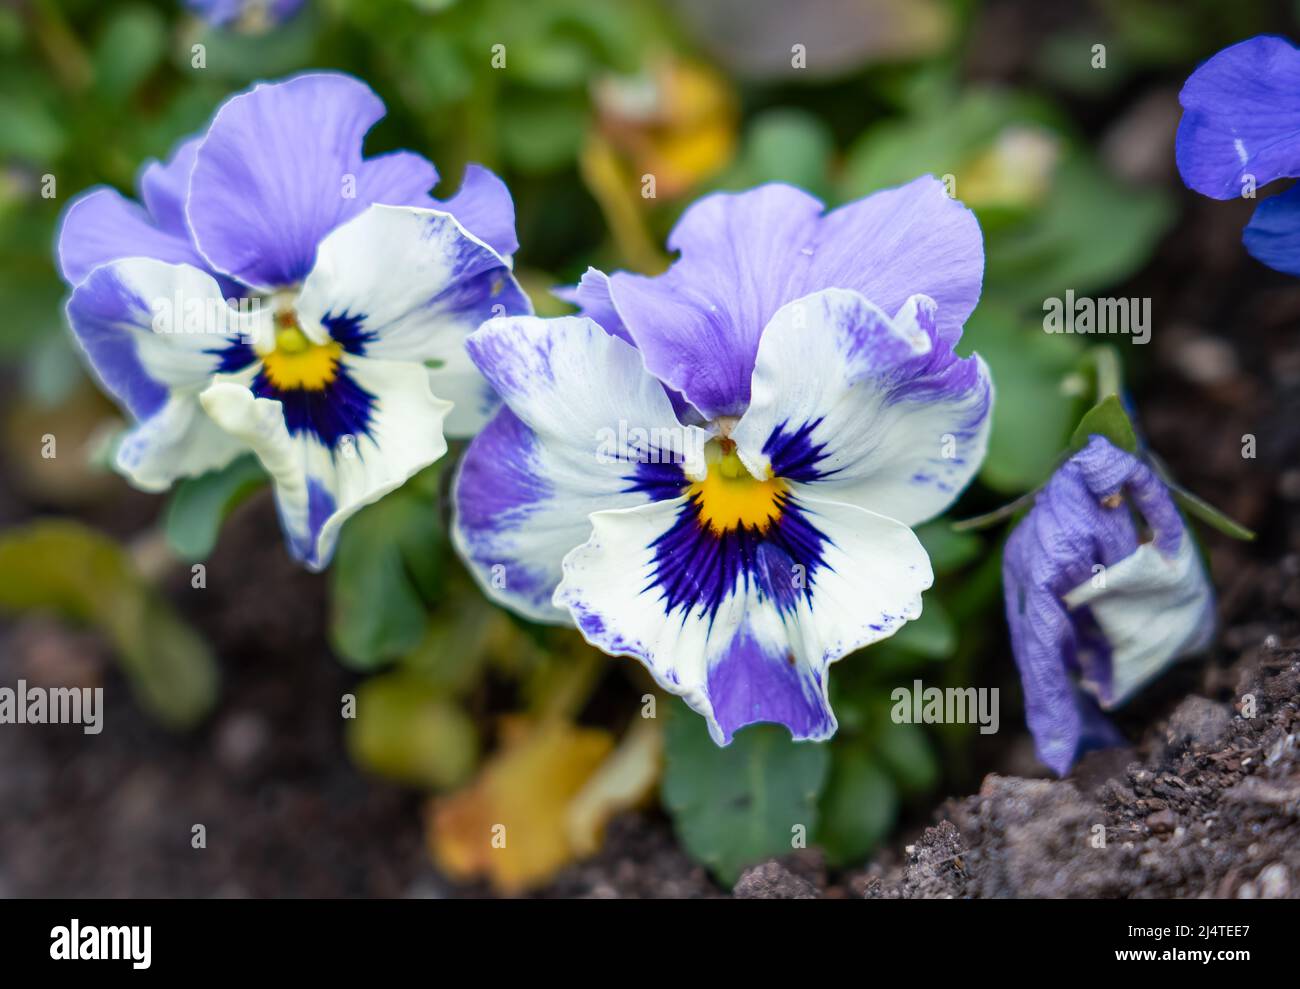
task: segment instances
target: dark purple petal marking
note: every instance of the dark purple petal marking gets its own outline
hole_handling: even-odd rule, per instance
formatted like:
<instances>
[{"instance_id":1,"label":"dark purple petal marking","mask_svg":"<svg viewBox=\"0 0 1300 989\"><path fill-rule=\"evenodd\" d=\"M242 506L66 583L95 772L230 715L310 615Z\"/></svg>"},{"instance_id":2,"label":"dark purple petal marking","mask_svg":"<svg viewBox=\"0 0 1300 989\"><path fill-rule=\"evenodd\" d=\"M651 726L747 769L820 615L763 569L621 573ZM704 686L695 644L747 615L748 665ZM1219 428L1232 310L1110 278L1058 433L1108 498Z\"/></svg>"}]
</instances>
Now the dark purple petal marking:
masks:
<instances>
[{"instance_id":1,"label":"dark purple petal marking","mask_svg":"<svg viewBox=\"0 0 1300 989\"><path fill-rule=\"evenodd\" d=\"M825 566L822 550L830 540L805 518L796 498L787 492L777 496L778 515L764 531L743 524L719 534L701 520L701 499L693 495L680 510L672 527L653 542L653 572L644 591L658 590L666 617L681 609L683 620L702 607L711 622L725 599L737 589L756 591L761 601L769 601L784 614L792 613L801 595L812 605L816 573ZM803 566L801 586L796 585L794 566Z\"/></svg>"},{"instance_id":2,"label":"dark purple petal marking","mask_svg":"<svg viewBox=\"0 0 1300 989\"><path fill-rule=\"evenodd\" d=\"M821 684L817 673L793 661L793 657L769 652L743 627L722 658L709 670L707 688L715 717L727 743L740 728L759 722L772 722L786 726L796 738L825 738L834 728L833 715L821 695Z\"/></svg>"}]
</instances>

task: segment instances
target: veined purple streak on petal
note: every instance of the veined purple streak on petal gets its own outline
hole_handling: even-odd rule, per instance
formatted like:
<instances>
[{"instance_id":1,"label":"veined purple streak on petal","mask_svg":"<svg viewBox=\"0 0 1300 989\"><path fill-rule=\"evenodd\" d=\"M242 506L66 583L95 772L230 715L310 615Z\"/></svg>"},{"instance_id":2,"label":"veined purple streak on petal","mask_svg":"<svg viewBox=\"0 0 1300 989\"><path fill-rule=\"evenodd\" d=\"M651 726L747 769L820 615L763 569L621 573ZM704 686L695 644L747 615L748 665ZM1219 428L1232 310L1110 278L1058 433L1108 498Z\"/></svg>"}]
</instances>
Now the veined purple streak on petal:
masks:
<instances>
[{"instance_id":1,"label":"veined purple streak on petal","mask_svg":"<svg viewBox=\"0 0 1300 989\"><path fill-rule=\"evenodd\" d=\"M169 392L165 385L151 377L144 368L132 335L117 328L118 323L127 321L133 313L146 324L152 310L148 303L130 290L112 270L105 268L94 273L73 296L69 303L69 318L73 325L82 327L78 339L103 387L140 422L157 413L166 404Z\"/></svg>"},{"instance_id":2,"label":"veined purple streak on petal","mask_svg":"<svg viewBox=\"0 0 1300 989\"><path fill-rule=\"evenodd\" d=\"M336 362L331 380L323 388L281 388L276 386L264 367L259 369L250 387L255 396L281 402L286 426L292 436L307 434L315 436L327 449L335 450L345 436L369 436L372 416L378 398L359 385L341 362ZM345 314L338 316L328 316L321 322L345 353L360 357L366 354L366 345L374 335L361 329L366 316ZM241 340L212 353L220 359L218 370L222 372L239 371L261 360L249 342Z\"/></svg>"},{"instance_id":3,"label":"veined purple streak on petal","mask_svg":"<svg viewBox=\"0 0 1300 989\"><path fill-rule=\"evenodd\" d=\"M708 671L707 688L713 704L714 716L725 738L730 741L736 731L759 720L778 723L787 727L795 738L826 738L834 729L834 719L829 707L821 702L821 672L815 669L806 672L787 661L786 656L770 653L747 628L742 627L721 660Z\"/></svg>"},{"instance_id":4,"label":"veined purple streak on petal","mask_svg":"<svg viewBox=\"0 0 1300 989\"><path fill-rule=\"evenodd\" d=\"M983 250L978 225L972 213L947 195L941 183L929 176L825 213L819 200L793 187L773 183L739 194L718 193L694 203L679 220L667 243L681 258L662 276L590 272L568 296L612 333L630 339L643 353L647 368L669 388L681 393L704 419L742 414L747 402L760 335L778 308L801 297L826 288L852 289L892 313L914 294L928 295L938 303L937 337L949 348L960 338L961 326L978 301L983 270Z\"/></svg>"},{"instance_id":5,"label":"veined purple streak on petal","mask_svg":"<svg viewBox=\"0 0 1300 989\"><path fill-rule=\"evenodd\" d=\"M667 618L679 611L682 621L702 610L712 622L724 600L739 589L753 589L785 615L793 613L798 596L804 597L811 608L817 573L825 564L822 553L828 538L807 520L795 497L787 491L776 496L774 507L777 513L764 530L743 524L717 532L701 518L702 501L696 493L680 508L674 525L653 543L655 566L643 593L660 603ZM643 463L628 478L628 489L648 493L654 501L674 499L688 492L691 484L678 465L669 463ZM796 591L789 576L796 562L805 568L804 586Z\"/></svg>"},{"instance_id":6,"label":"veined purple streak on petal","mask_svg":"<svg viewBox=\"0 0 1300 989\"><path fill-rule=\"evenodd\" d=\"M1095 702L1078 688L1076 678L1084 673L1081 660L1088 651L1098 652L1089 676L1108 676L1107 645L1086 613L1067 610L1063 596L1094 576L1094 566L1113 567L1137 551L1142 537L1121 495L1129 499L1151 529L1153 546L1168 557L1178 552L1189 536L1168 491L1146 464L1095 435L1084 449L1065 463L1038 495L1034 507L1011 534L1004 551L1003 572L1005 601L1013 649L1024 687L1027 719L1041 760L1061 775L1087 750L1122 743L1123 739L1101 714Z\"/></svg>"}]
</instances>

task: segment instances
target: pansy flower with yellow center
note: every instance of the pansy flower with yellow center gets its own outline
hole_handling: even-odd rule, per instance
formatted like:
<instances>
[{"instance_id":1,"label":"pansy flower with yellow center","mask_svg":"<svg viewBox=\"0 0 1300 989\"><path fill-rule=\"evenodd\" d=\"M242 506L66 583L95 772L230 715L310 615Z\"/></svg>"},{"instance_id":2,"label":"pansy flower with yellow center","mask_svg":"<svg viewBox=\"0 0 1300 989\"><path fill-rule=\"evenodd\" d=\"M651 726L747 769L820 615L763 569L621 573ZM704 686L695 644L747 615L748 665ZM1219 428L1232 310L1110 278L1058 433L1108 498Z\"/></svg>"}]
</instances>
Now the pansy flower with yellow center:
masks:
<instances>
[{"instance_id":1,"label":"pansy flower with yellow center","mask_svg":"<svg viewBox=\"0 0 1300 989\"><path fill-rule=\"evenodd\" d=\"M470 165L459 193L446 203L429 197L438 175L428 160L407 151L363 158L364 135L384 114L383 104L363 83L338 73L313 73L255 87L226 101L204 134L183 143L166 164L152 164L141 174L141 206L106 188L75 199L64 216L58 247L61 271L73 288L66 314L100 382L138 422L119 447L116 466L139 488L162 491L178 479L224 466L244 450L253 450L271 477L290 551L314 570L327 565L343 521L446 453L446 434L471 436L494 410L497 400L464 351L464 338L488 316L532 311L509 268L516 244L512 201L499 178Z\"/></svg>"},{"instance_id":2,"label":"pansy flower with yellow center","mask_svg":"<svg viewBox=\"0 0 1300 989\"><path fill-rule=\"evenodd\" d=\"M921 592L933 582L929 561L911 527L944 511L974 475L986 451L992 388L983 361L954 355L962 324L978 300L983 268L981 235L973 215L927 176L827 213L813 197L784 184L706 197L686 211L668 242L682 257L660 278L589 271L574 293L582 317L492 319L468 338L470 355L505 403L468 449L456 483L455 543L489 595L534 621L576 624L587 640L609 653L634 657L707 719L714 740L725 745L739 728L758 721L782 723L796 739L827 739L837 726L828 702L828 664L893 632L921 612Z\"/></svg>"}]
</instances>

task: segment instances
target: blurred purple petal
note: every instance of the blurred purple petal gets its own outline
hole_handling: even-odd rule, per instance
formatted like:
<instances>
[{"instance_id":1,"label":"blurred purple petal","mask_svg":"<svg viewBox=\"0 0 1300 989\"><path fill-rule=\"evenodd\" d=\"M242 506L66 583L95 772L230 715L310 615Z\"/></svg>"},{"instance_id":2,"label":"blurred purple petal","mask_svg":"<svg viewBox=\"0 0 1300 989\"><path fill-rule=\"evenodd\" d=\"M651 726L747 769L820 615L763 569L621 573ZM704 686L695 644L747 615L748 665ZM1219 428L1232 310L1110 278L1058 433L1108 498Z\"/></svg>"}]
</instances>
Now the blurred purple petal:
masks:
<instances>
[{"instance_id":1,"label":"blurred purple petal","mask_svg":"<svg viewBox=\"0 0 1300 989\"><path fill-rule=\"evenodd\" d=\"M1243 242L1248 252L1258 260L1274 269L1288 274L1300 276L1300 184L1280 194L1261 201L1243 234Z\"/></svg>"},{"instance_id":2,"label":"blurred purple petal","mask_svg":"<svg viewBox=\"0 0 1300 989\"><path fill-rule=\"evenodd\" d=\"M1221 50L1196 69L1184 85L1179 97L1185 111L1178 130L1176 158L1184 182L1197 192L1220 200L1242 195L1244 176L1251 175L1257 187L1300 171L1300 104L1295 97L1300 90L1300 50L1284 37L1258 36Z\"/></svg>"}]
</instances>

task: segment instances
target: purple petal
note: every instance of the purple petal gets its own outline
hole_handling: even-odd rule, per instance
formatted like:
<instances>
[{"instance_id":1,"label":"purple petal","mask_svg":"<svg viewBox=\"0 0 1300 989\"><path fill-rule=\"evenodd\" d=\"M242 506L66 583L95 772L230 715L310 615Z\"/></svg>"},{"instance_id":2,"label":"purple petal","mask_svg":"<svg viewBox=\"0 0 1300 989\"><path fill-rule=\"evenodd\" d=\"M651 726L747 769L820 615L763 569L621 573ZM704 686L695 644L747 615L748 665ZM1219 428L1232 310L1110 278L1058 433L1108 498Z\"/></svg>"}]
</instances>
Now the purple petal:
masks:
<instances>
[{"instance_id":1,"label":"purple petal","mask_svg":"<svg viewBox=\"0 0 1300 989\"><path fill-rule=\"evenodd\" d=\"M1197 68L1185 84L1179 96L1185 111L1177 134L1176 161L1184 182L1195 191L1217 199L1229 199L1242 194L1244 176L1251 175L1259 187L1280 177L1296 175L1300 159L1300 105L1295 98L1300 89L1300 50L1285 38L1260 35L1222 50Z\"/></svg>"},{"instance_id":2,"label":"purple petal","mask_svg":"<svg viewBox=\"0 0 1300 989\"><path fill-rule=\"evenodd\" d=\"M665 274L654 279L619 272L610 279L613 302L653 373L678 390L707 417L742 414L750 398L750 380L761 333L778 308L802 296L827 288L855 289L884 311L897 311L912 294L927 294L939 304L938 338L949 346L959 339L962 325L978 301L983 271L983 250L979 226L970 211L947 196L941 182L924 176L904 186L884 191L823 215L821 202L793 187L774 184L739 194L714 194L690 207L676 226L667 245L683 255Z\"/></svg>"},{"instance_id":3,"label":"purple petal","mask_svg":"<svg viewBox=\"0 0 1300 989\"><path fill-rule=\"evenodd\" d=\"M192 137L178 144L167 162L153 161L147 164L140 175L139 184L140 197L154 222L159 229L189 241L190 237L185 211L190 177L201 141L201 137Z\"/></svg>"},{"instance_id":4,"label":"purple petal","mask_svg":"<svg viewBox=\"0 0 1300 989\"><path fill-rule=\"evenodd\" d=\"M818 200L791 186L772 184L742 194L712 194L689 207L668 238L668 247L683 255L664 275L653 278L619 272L610 278L614 300L650 371L669 386L678 390L708 418L742 413L748 401L750 382L759 336L773 313L784 303L803 294L798 289L809 260L800 251L815 242L817 222L823 208Z\"/></svg>"},{"instance_id":5,"label":"purple petal","mask_svg":"<svg viewBox=\"0 0 1300 989\"><path fill-rule=\"evenodd\" d=\"M1288 274L1300 276L1300 184L1280 194L1261 201L1243 234L1243 242L1248 252L1258 260L1274 269Z\"/></svg>"},{"instance_id":6,"label":"purple petal","mask_svg":"<svg viewBox=\"0 0 1300 989\"><path fill-rule=\"evenodd\" d=\"M707 693L712 702L713 714L725 744L730 744L736 731L754 723L771 722L786 726L794 739L825 739L835 733L836 721L816 674L808 665L789 662L789 652L764 648L747 627L742 627L723 655L707 673Z\"/></svg>"},{"instance_id":7,"label":"purple petal","mask_svg":"<svg viewBox=\"0 0 1300 989\"><path fill-rule=\"evenodd\" d=\"M832 211L820 223L816 248L804 291L809 292L831 287L853 288L886 312L896 312L913 295L926 295L938 305L936 327L939 344L950 348L959 341L964 323L979 301L984 267L982 235L974 214L961 203L949 197L942 183L930 176L922 176L903 186L877 193Z\"/></svg>"},{"instance_id":8,"label":"purple petal","mask_svg":"<svg viewBox=\"0 0 1300 989\"><path fill-rule=\"evenodd\" d=\"M470 164L466 168L460 188L455 195L443 202L434 205L451 213L468 231L504 256L514 255L519 246L515 228L515 212L512 199L504 182L491 171L477 164Z\"/></svg>"},{"instance_id":9,"label":"purple petal","mask_svg":"<svg viewBox=\"0 0 1300 989\"><path fill-rule=\"evenodd\" d=\"M171 265L149 258L129 258L96 267L73 291L67 305L68 322L105 389L138 419L146 419L162 409L171 390L193 391L219 368L219 353L245 326L240 316L226 305L219 284L206 272L188 265ZM213 324L185 324L187 304L196 312L210 314Z\"/></svg>"},{"instance_id":10,"label":"purple petal","mask_svg":"<svg viewBox=\"0 0 1300 989\"><path fill-rule=\"evenodd\" d=\"M264 25L277 25L288 20L304 5L305 0L185 0L186 6L213 26L225 27L235 24L246 16L257 16Z\"/></svg>"},{"instance_id":11,"label":"purple petal","mask_svg":"<svg viewBox=\"0 0 1300 989\"><path fill-rule=\"evenodd\" d=\"M594 267L589 267L575 287L556 289L553 294L565 301L579 307L581 315L593 320L607 332L635 346L634 342L614 304L611 293L609 276Z\"/></svg>"},{"instance_id":12,"label":"purple petal","mask_svg":"<svg viewBox=\"0 0 1300 989\"><path fill-rule=\"evenodd\" d=\"M1008 538L1003 561L1004 594L1014 653L1024 689L1026 716L1040 760L1061 775L1100 737L1097 718L1091 717L1074 678L1079 672L1098 680L1098 669L1083 669L1089 648L1107 645L1089 640L1094 631L1082 616L1067 610L1064 597L1093 578L1097 564L1108 569L1133 555L1139 548L1139 535L1128 507L1120 502L1110 506L1102 502L1121 492L1129 498L1153 532L1153 545L1163 554L1174 555L1189 535L1167 489L1144 463L1095 435L1084 449L1065 463L1037 496L1034 507Z\"/></svg>"},{"instance_id":13,"label":"purple petal","mask_svg":"<svg viewBox=\"0 0 1300 989\"><path fill-rule=\"evenodd\" d=\"M429 206L428 190L436 181L436 170L424 158L405 151L364 160L361 153L365 134L385 114L382 102L363 82L339 73L312 73L275 83L263 83L227 101L219 110L199 148L191 182L187 213L198 247L213 267L260 289L270 290L300 282L312 268L318 244L331 230L373 204Z\"/></svg>"},{"instance_id":14,"label":"purple petal","mask_svg":"<svg viewBox=\"0 0 1300 989\"><path fill-rule=\"evenodd\" d=\"M111 189L101 187L87 192L74 199L64 213L57 244L58 263L63 279L71 285L80 284L96 266L129 257L148 257L171 263L187 263L206 269L207 265L194 249L187 238L161 229L153 222L145 209Z\"/></svg>"}]
</instances>

